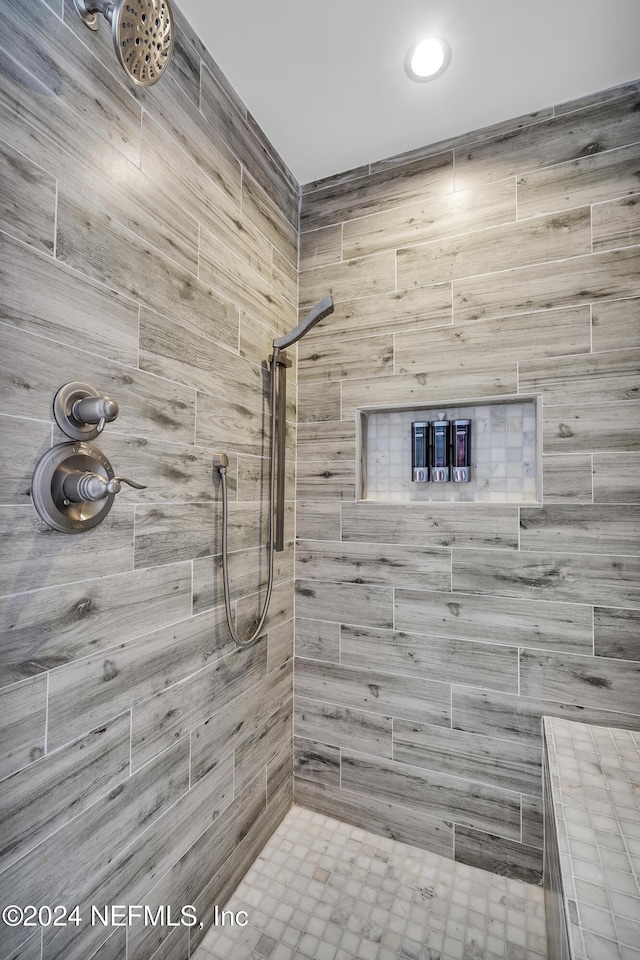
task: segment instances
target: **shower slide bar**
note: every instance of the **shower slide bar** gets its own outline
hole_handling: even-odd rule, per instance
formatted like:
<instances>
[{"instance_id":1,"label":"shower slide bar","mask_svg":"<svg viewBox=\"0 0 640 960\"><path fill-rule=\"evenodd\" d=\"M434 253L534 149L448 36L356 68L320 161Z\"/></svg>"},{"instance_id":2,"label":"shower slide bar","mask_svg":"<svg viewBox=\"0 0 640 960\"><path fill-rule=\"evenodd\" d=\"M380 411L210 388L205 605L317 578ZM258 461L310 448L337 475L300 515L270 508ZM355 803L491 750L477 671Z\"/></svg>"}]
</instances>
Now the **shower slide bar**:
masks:
<instances>
[{"instance_id":1,"label":"shower slide bar","mask_svg":"<svg viewBox=\"0 0 640 960\"><path fill-rule=\"evenodd\" d=\"M273 341L273 352L269 358L270 368L270 407L271 415L268 524L268 567L266 596L259 620L250 637L242 640L238 637L233 620L230 597L228 559L228 501L227 480L228 456L224 453L214 455L213 466L220 474L222 498L222 551L223 583L226 619L231 637L238 646L249 647L258 641L267 615L273 587L274 553L284 549L285 481L286 403L286 370L292 363L284 351L294 344L321 320L333 313L334 305L331 296L327 296L314 307L293 330Z\"/></svg>"}]
</instances>

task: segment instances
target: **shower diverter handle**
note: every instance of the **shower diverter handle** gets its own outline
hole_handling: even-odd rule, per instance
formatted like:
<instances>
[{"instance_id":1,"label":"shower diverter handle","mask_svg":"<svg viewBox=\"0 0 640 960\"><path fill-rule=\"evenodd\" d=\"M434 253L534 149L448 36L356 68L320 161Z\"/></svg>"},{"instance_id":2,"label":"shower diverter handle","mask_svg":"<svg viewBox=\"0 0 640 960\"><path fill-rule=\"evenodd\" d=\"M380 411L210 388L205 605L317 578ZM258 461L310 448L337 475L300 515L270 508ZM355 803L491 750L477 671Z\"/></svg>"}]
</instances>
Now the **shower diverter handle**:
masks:
<instances>
[{"instance_id":1,"label":"shower diverter handle","mask_svg":"<svg viewBox=\"0 0 640 960\"><path fill-rule=\"evenodd\" d=\"M125 477L114 477L108 480L90 471L73 471L66 476L63 485L63 494L68 501L78 503L99 501L110 495L119 493L121 489L121 484L125 483L136 489L146 489L147 485L138 482Z\"/></svg>"}]
</instances>

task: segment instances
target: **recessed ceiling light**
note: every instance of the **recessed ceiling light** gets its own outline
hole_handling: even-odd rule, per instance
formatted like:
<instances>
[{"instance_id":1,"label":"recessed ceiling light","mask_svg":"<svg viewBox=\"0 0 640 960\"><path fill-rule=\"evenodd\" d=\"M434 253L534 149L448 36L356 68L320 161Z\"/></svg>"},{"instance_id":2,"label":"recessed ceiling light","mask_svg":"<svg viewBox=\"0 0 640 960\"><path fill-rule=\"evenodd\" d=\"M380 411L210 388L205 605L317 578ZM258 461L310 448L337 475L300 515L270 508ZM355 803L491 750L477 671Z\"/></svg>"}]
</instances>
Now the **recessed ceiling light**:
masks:
<instances>
[{"instance_id":1,"label":"recessed ceiling light","mask_svg":"<svg viewBox=\"0 0 640 960\"><path fill-rule=\"evenodd\" d=\"M417 81L424 81L433 80L444 72L449 64L451 56L451 51L448 43L444 40L436 38L427 38L414 45L409 51L405 59L405 70L410 78Z\"/></svg>"}]
</instances>

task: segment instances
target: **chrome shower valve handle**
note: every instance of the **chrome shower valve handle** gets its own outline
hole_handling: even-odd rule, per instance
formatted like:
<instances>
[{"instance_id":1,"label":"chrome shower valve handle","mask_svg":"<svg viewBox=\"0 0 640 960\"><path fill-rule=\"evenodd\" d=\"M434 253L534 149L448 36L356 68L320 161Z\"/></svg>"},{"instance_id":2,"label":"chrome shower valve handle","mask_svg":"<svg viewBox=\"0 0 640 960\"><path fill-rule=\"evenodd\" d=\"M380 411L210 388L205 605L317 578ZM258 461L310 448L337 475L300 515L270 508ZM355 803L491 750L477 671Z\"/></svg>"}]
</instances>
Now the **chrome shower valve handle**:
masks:
<instances>
[{"instance_id":1,"label":"chrome shower valve handle","mask_svg":"<svg viewBox=\"0 0 640 960\"><path fill-rule=\"evenodd\" d=\"M104 478L98 474L91 472L73 471L65 477L62 488L65 498L76 503L91 502L96 502L121 491L121 484L125 483L136 489L146 489L147 485L138 482L124 477L114 477L109 480Z\"/></svg>"},{"instance_id":2,"label":"chrome shower valve handle","mask_svg":"<svg viewBox=\"0 0 640 960\"><path fill-rule=\"evenodd\" d=\"M123 482L136 489L146 489L146 485L125 477L115 475L109 460L100 450L84 442L59 444L49 449L36 465L31 486L31 494L34 505L41 518L52 528L64 533L78 533L90 530L106 518Z\"/></svg>"},{"instance_id":3,"label":"chrome shower valve handle","mask_svg":"<svg viewBox=\"0 0 640 960\"><path fill-rule=\"evenodd\" d=\"M61 387L54 398L53 411L58 426L66 435L75 440L92 440L102 432L106 424L114 421L119 416L119 407L117 402L109 397L100 394L92 385L81 382L70 382Z\"/></svg>"}]
</instances>

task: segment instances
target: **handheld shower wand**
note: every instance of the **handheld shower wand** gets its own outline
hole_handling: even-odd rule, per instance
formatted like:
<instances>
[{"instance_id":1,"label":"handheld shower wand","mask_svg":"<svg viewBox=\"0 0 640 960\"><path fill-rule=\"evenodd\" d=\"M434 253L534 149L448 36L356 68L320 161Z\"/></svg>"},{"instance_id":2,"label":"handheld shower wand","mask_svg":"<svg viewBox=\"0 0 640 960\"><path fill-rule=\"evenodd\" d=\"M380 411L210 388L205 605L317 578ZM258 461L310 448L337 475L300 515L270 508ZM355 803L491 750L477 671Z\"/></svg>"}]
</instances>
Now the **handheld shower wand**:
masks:
<instances>
[{"instance_id":1,"label":"handheld shower wand","mask_svg":"<svg viewBox=\"0 0 640 960\"><path fill-rule=\"evenodd\" d=\"M273 340L273 352L269 358L271 378L270 391L271 427L270 436L269 502L268 523L268 573L266 596L259 620L251 636L245 640L240 640L234 626L231 608L228 563L228 502L227 479L228 456L224 453L214 456L213 466L220 474L222 493L222 559L225 608L227 623L232 638L238 646L245 647L251 646L259 639L267 614L273 587L274 553L283 550L284 542L285 441L286 437L286 368L292 364L283 351L295 343L313 326L334 311L333 299L329 296L318 303L291 332ZM276 505L276 485L277 489L277 510Z\"/></svg>"}]
</instances>

